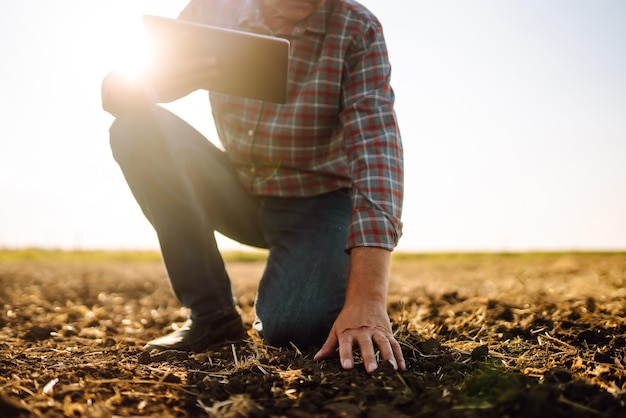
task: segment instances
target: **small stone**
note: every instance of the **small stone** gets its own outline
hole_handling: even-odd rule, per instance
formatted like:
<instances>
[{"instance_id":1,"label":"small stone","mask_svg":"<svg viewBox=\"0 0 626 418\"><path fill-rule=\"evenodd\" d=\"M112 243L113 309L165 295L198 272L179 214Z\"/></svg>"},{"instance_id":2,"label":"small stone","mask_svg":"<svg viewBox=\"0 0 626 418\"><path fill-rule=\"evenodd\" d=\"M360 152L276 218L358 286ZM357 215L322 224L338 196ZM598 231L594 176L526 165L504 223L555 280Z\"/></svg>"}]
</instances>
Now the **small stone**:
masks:
<instances>
[{"instance_id":1,"label":"small stone","mask_svg":"<svg viewBox=\"0 0 626 418\"><path fill-rule=\"evenodd\" d=\"M25 339L29 341L37 341L46 339L51 338L51 333L56 330L50 327L35 325L26 332Z\"/></svg>"},{"instance_id":2,"label":"small stone","mask_svg":"<svg viewBox=\"0 0 626 418\"><path fill-rule=\"evenodd\" d=\"M429 355L433 355L440 349L441 343L437 340L433 338L424 341L419 344L419 346L421 349L422 354Z\"/></svg>"},{"instance_id":3,"label":"small stone","mask_svg":"<svg viewBox=\"0 0 626 418\"><path fill-rule=\"evenodd\" d=\"M482 345L477 347L471 352L471 359L475 361L483 360L484 359L488 356L489 350L488 346L486 345Z\"/></svg>"},{"instance_id":4,"label":"small stone","mask_svg":"<svg viewBox=\"0 0 626 418\"><path fill-rule=\"evenodd\" d=\"M114 338L108 337L102 342L101 346L106 348L109 347L115 346L117 344Z\"/></svg>"},{"instance_id":5,"label":"small stone","mask_svg":"<svg viewBox=\"0 0 626 418\"><path fill-rule=\"evenodd\" d=\"M162 377L161 381L164 382L168 383L172 383L176 384L181 382L181 379L177 376L173 374L168 372Z\"/></svg>"},{"instance_id":6,"label":"small stone","mask_svg":"<svg viewBox=\"0 0 626 418\"><path fill-rule=\"evenodd\" d=\"M146 365L152 363L152 359L150 353L147 351L142 351L138 357L138 363Z\"/></svg>"}]
</instances>

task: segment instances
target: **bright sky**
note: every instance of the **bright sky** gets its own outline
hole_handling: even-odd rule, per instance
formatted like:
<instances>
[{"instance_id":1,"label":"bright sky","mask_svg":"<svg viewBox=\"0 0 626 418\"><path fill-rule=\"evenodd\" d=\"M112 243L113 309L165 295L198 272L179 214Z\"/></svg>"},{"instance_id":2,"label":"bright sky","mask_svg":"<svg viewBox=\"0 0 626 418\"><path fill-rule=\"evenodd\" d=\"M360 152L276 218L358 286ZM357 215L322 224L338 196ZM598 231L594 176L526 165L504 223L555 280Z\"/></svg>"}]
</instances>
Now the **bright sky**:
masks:
<instances>
[{"instance_id":1,"label":"bright sky","mask_svg":"<svg viewBox=\"0 0 626 418\"><path fill-rule=\"evenodd\" d=\"M399 249L409 251L478 251L626 249L626 3L622 0L362 0L383 22L394 70L393 81L406 155L406 200L404 210L404 234ZM108 148L108 128L113 118L101 110L99 92L101 77L112 67L137 55L131 48L142 33L142 12L175 17L187 0L24 0L0 2L0 247L111 248L157 248L156 236L134 201ZM215 140L206 95L199 92L170 107ZM233 243L222 240L224 248L233 248Z\"/></svg>"}]
</instances>

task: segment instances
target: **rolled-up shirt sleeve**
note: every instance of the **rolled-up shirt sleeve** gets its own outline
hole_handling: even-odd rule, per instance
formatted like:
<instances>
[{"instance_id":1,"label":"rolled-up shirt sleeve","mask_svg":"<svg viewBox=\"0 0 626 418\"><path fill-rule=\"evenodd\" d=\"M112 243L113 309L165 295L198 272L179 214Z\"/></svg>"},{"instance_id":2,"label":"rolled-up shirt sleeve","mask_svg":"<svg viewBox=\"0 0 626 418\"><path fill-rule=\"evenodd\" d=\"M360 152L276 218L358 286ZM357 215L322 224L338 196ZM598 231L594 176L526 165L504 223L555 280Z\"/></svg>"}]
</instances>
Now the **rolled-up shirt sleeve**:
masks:
<instances>
[{"instance_id":1,"label":"rolled-up shirt sleeve","mask_svg":"<svg viewBox=\"0 0 626 418\"><path fill-rule=\"evenodd\" d=\"M377 247L392 250L397 244L402 232L401 216L403 199L403 152L400 134L394 108L394 93L390 84L391 69L383 33L380 27L370 22L361 32L362 36L354 41L353 49L346 60L344 84L342 91L343 109L340 116L344 129L346 151L350 161L350 174L353 182L352 193L352 211L349 235L345 249L361 246Z\"/></svg>"}]
</instances>

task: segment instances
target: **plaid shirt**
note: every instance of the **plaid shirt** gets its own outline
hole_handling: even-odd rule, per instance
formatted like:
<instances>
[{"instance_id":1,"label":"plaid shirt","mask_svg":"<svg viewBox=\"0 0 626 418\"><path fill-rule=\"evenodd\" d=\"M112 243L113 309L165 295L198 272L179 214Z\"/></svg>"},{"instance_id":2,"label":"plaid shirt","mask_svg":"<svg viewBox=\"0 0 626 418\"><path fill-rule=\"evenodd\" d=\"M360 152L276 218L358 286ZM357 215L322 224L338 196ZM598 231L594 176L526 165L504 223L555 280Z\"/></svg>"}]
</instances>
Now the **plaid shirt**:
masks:
<instances>
[{"instance_id":1,"label":"plaid shirt","mask_svg":"<svg viewBox=\"0 0 626 418\"><path fill-rule=\"evenodd\" d=\"M380 24L367 9L353 0L329 0L305 22L293 29L291 33L273 33L263 22L258 0L192 0L180 15L180 19L286 38L291 42L288 93L288 103L282 105L214 93L210 94L211 107L221 143L235 166L244 185L252 194L289 197L312 196L344 188L351 188L352 206L349 236L345 245L347 249L359 246L371 246L393 250L400 236L402 224L400 219L403 196L403 176L402 145L393 107L394 95L389 83L390 69L385 42Z\"/></svg>"}]
</instances>

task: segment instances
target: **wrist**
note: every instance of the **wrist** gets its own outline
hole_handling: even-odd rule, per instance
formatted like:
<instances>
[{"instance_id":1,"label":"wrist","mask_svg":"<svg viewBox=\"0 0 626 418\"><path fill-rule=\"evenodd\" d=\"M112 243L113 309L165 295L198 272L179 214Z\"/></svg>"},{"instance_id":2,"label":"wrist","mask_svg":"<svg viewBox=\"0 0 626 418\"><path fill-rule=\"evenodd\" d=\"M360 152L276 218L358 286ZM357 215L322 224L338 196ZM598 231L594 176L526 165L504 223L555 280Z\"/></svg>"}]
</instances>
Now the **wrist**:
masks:
<instances>
[{"instance_id":1,"label":"wrist","mask_svg":"<svg viewBox=\"0 0 626 418\"><path fill-rule=\"evenodd\" d=\"M351 254L351 264L346 297L346 303L350 304L363 303L375 303L385 306L386 302L388 287L388 281L390 262L390 252L383 249L371 247L357 247L352 249Z\"/></svg>"}]
</instances>

